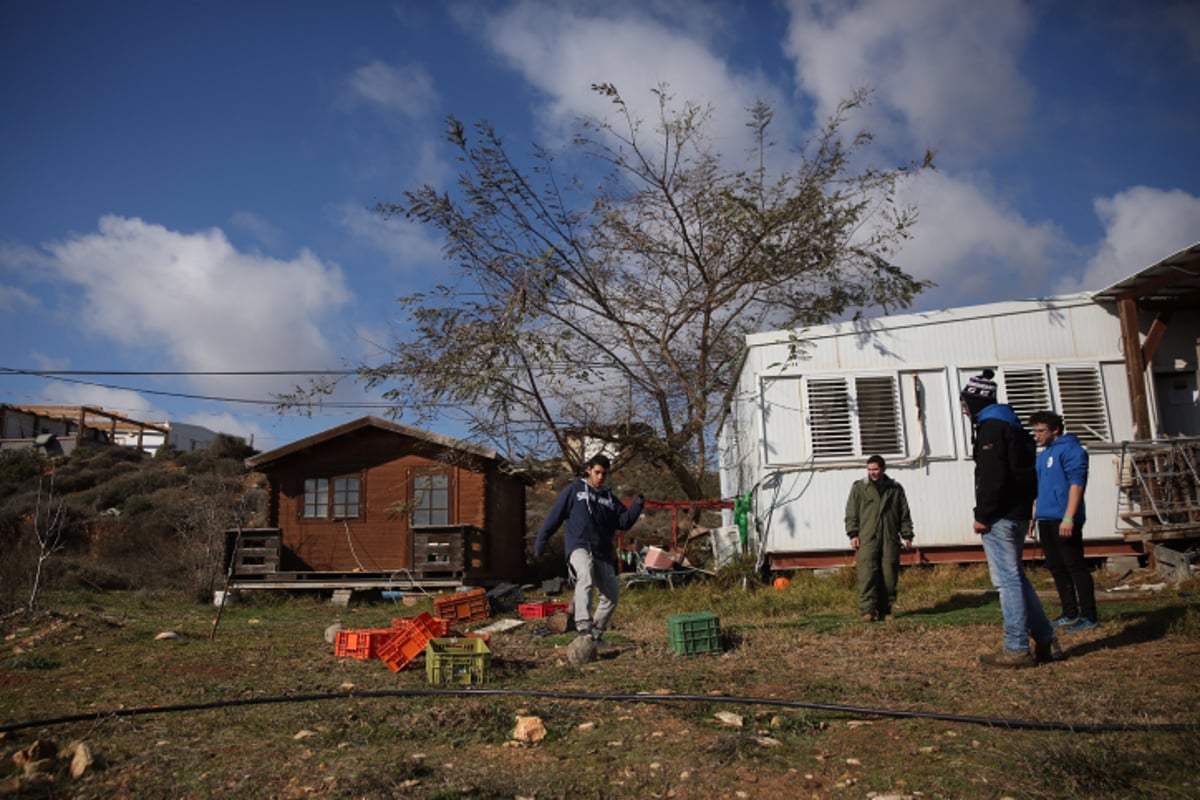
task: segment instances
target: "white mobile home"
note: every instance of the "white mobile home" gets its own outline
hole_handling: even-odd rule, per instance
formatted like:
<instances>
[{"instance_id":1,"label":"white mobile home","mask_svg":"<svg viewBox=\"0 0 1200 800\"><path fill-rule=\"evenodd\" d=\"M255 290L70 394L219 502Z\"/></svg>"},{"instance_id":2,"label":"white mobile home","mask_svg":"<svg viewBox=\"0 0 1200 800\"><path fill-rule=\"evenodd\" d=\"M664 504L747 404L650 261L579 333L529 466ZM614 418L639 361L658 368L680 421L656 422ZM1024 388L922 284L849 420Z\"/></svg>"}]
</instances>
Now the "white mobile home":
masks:
<instances>
[{"instance_id":1,"label":"white mobile home","mask_svg":"<svg viewBox=\"0 0 1200 800\"><path fill-rule=\"evenodd\" d=\"M1149 525L1131 465L1130 442L1146 443L1161 437L1200 437L1200 412L1197 405L1197 350L1200 337L1200 244L1161 261L1102 291L839 323L801 331L770 332L749 336L736 395L720 433L722 496L750 497L754 525L749 540L772 570L842 564L853 560L844 531L844 506L852 482L864 476L866 457L878 453L888 461L888 474L905 486L913 512L917 549L907 559L929 561L983 560L972 526L973 474L969 421L961 414L957 395L970 378L986 368L994 370L1000 401L1010 403L1023 420L1035 410L1055 409L1091 452L1086 543L1092 555L1138 552L1161 526ZM1200 533L1200 513L1188 512L1192 534ZM1160 513L1157 523L1178 518Z\"/></svg>"}]
</instances>

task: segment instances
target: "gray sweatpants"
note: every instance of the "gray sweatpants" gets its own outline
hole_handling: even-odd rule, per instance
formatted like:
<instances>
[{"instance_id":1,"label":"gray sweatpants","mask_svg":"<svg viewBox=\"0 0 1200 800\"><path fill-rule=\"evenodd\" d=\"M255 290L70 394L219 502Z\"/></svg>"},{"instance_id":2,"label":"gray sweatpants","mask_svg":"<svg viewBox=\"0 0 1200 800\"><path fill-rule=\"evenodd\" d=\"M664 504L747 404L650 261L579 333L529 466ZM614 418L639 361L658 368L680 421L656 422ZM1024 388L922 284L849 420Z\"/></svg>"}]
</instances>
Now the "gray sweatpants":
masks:
<instances>
[{"instance_id":1,"label":"gray sweatpants","mask_svg":"<svg viewBox=\"0 0 1200 800\"><path fill-rule=\"evenodd\" d=\"M605 631L618 602L618 580L613 563L600 559L594 559L591 553L583 548L576 548L570 555L568 562L575 582L574 601L574 617L576 630L582 633L590 633L598 639ZM592 593L593 587L598 591L599 597L594 618L591 611Z\"/></svg>"}]
</instances>

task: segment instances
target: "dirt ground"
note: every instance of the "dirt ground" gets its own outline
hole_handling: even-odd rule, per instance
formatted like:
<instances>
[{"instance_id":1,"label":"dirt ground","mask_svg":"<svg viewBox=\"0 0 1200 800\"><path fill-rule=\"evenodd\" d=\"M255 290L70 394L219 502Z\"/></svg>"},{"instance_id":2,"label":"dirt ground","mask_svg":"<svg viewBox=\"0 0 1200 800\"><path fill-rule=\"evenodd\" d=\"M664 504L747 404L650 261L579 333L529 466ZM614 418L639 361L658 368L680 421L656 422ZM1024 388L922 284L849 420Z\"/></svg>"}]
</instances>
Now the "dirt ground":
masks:
<instances>
[{"instance_id":1,"label":"dirt ground","mask_svg":"<svg viewBox=\"0 0 1200 800\"><path fill-rule=\"evenodd\" d=\"M428 691L421 665L393 674L381 662L336 658L320 637L334 612L324 607L232 608L211 642L211 610L142 604L119 611L95 603L69 612L9 615L1 624L0 725L91 712L93 721L16 730L0 737L0 794L17 797L81 797L614 798L945 797L1112 798L1197 796L1200 770L1200 639L1190 598L1125 595L1102 605L1102 628L1062 639L1068 660L1025 670L986 670L977 656L1000 646L999 615L987 593L961 593L944 603L902 610L895 622L866 624L847 614L722 617L722 651L685 658L671 652L662 615L626 605L598 661L580 668L567 664L565 647L572 637L545 635L535 623L492 635L488 684L450 695L356 697L354 693ZM75 782L58 771L40 784L20 777L10 757L37 739L91 742L102 764ZM261 704L120 717L104 711L239 699ZM539 716L548 731L544 740L524 745L511 738L517 715ZM388 619L389 609L366 607L339 614L348 627L368 627ZM154 634L170 626L181 639L157 642ZM288 703L288 697L339 695L333 699Z\"/></svg>"}]
</instances>

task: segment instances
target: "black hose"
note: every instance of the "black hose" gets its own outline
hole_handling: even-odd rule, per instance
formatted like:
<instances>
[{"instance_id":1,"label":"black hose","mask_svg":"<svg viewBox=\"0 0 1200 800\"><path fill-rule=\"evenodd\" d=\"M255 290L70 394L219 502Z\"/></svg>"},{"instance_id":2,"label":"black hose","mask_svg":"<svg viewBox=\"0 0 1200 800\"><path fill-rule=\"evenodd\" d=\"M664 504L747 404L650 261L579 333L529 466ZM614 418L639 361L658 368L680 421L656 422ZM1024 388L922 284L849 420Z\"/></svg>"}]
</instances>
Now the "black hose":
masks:
<instances>
[{"instance_id":1,"label":"black hose","mask_svg":"<svg viewBox=\"0 0 1200 800\"><path fill-rule=\"evenodd\" d=\"M1130 732L1182 732L1198 730L1197 723L1083 723L1019 720L991 717L954 715L934 712L893 710L782 699L703 695L598 694L594 693L474 688L470 689L409 689L343 692L234 699L208 702L120 709L14 723L0 724L0 733L86 721L100 722L104 719L244 706L344 699L437 696L510 696L570 700L652 703L687 703L758 705L817 710L862 716L927 719L1017 730L1063 731L1081 733Z\"/></svg>"}]
</instances>

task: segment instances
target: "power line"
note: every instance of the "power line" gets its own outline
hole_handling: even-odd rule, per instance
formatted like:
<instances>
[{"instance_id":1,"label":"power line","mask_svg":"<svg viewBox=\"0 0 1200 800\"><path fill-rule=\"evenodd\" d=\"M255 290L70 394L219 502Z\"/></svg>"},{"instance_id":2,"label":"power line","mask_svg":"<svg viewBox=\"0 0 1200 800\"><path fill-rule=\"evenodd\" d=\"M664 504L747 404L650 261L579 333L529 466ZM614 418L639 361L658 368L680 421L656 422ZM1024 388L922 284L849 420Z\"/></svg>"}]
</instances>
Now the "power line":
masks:
<instances>
[{"instance_id":1,"label":"power line","mask_svg":"<svg viewBox=\"0 0 1200 800\"><path fill-rule=\"evenodd\" d=\"M0 367L0 373L16 374L43 377L68 376L72 375L87 376L272 376L295 375L335 375L346 376L356 374L355 370L261 370L227 371L112 371L86 370L27 370L4 367Z\"/></svg>"}]
</instances>

